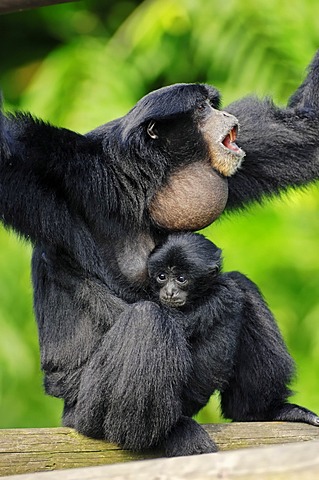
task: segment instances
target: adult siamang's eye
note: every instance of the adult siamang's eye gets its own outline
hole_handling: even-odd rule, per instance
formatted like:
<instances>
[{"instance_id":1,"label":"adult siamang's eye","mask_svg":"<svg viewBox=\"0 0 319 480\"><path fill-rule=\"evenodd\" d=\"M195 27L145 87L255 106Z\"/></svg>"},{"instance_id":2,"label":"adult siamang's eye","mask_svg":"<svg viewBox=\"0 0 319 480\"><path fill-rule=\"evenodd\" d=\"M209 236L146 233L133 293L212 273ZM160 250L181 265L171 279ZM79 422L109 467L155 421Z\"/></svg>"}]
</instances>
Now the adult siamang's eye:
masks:
<instances>
[{"instance_id":1,"label":"adult siamang's eye","mask_svg":"<svg viewBox=\"0 0 319 480\"><path fill-rule=\"evenodd\" d=\"M197 107L200 112L204 111L207 107L209 105L205 102L200 104L199 103L198 107Z\"/></svg>"},{"instance_id":2,"label":"adult siamang's eye","mask_svg":"<svg viewBox=\"0 0 319 480\"><path fill-rule=\"evenodd\" d=\"M157 277L157 281L160 283L165 282L166 280L166 274L164 273L160 273Z\"/></svg>"}]
</instances>

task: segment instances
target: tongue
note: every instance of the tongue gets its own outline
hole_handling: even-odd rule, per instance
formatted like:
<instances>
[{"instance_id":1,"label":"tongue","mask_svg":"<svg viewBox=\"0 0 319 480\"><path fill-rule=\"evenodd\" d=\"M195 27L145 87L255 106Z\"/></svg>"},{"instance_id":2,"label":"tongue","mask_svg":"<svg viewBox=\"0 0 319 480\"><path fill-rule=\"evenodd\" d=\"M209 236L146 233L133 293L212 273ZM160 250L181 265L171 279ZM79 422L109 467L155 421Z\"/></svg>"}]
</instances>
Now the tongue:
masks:
<instances>
[{"instance_id":1,"label":"tongue","mask_svg":"<svg viewBox=\"0 0 319 480\"><path fill-rule=\"evenodd\" d=\"M235 152L239 152L240 150L236 143L231 141L231 138L229 134L228 134L222 142L224 146L230 150Z\"/></svg>"}]
</instances>

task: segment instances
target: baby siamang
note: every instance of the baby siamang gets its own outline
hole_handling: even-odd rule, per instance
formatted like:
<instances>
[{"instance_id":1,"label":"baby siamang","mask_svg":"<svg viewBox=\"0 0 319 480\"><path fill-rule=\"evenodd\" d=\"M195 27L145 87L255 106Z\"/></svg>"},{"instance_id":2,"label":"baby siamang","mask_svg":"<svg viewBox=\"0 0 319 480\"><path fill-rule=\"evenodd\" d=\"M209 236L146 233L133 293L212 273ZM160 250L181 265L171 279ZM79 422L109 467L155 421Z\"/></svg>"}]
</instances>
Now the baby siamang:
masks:
<instances>
[{"instance_id":1,"label":"baby siamang","mask_svg":"<svg viewBox=\"0 0 319 480\"><path fill-rule=\"evenodd\" d=\"M192 233L170 234L164 244L157 246L148 259L148 272L150 280L150 288L153 293L152 300L159 302L163 305L173 308L179 308L184 312L188 312L190 316L196 315L195 308L203 306L203 302L213 294L214 285L221 277L220 273L222 266L222 252L218 247L201 235ZM188 323L195 325L197 321L190 320ZM236 295L233 296L235 301Z\"/></svg>"},{"instance_id":2,"label":"baby siamang","mask_svg":"<svg viewBox=\"0 0 319 480\"><path fill-rule=\"evenodd\" d=\"M30 240L34 247L32 265L35 313L37 318L46 393L64 399L63 424L77 428L88 435L114 439L127 448L140 449L181 438L179 454L210 450L202 441L202 431L187 417L182 417L181 395L187 378L192 390L198 377L189 378L189 368L193 363L184 333L175 327L176 310L163 316L163 307L144 300L147 286L147 259L154 247L165 239L171 230L195 230L209 224L226 209L241 207L287 188L311 182L319 177L319 54L317 54L303 83L289 101L287 108L277 108L270 100L242 99L221 112L219 93L215 88L201 84L178 84L155 91L141 99L127 115L97 128L85 135L49 125L24 114L8 115L0 114L0 214L2 222ZM211 389L208 385L204 392L198 389L199 404ZM197 348L204 353L207 344L199 336Z\"/></svg>"},{"instance_id":3,"label":"baby siamang","mask_svg":"<svg viewBox=\"0 0 319 480\"><path fill-rule=\"evenodd\" d=\"M190 417L199 411L208 401L211 394L216 390L220 390L222 411L225 417L240 421L265 421L269 420L300 421L319 426L319 417L310 410L286 402L291 393L288 386L292 379L294 371L293 361L288 352L274 318L256 285L239 272L220 273L222 262L220 249L201 235L190 233L180 233L169 236L164 245L156 248L149 258L148 269L154 301L164 306L163 317L172 315L176 324L169 327L184 331L187 339L185 358L190 355L192 360L188 367L187 381L182 387L180 395L182 422L191 422ZM178 454L179 444L170 444L170 453ZM212 452L216 447L211 443Z\"/></svg>"},{"instance_id":4,"label":"baby siamang","mask_svg":"<svg viewBox=\"0 0 319 480\"><path fill-rule=\"evenodd\" d=\"M220 273L222 266L222 251L213 243L206 239L203 235L192 233L169 234L163 245L158 245L149 257L147 267L150 280L151 300L171 308L177 308L187 316L192 317L186 323L195 327L198 323L202 314L198 317L196 310L204 307L204 303L212 297L216 283L227 275ZM216 291L213 300L218 304L224 304L216 296ZM239 302L234 291L234 303Z\"/></svg>"}]
</instances>

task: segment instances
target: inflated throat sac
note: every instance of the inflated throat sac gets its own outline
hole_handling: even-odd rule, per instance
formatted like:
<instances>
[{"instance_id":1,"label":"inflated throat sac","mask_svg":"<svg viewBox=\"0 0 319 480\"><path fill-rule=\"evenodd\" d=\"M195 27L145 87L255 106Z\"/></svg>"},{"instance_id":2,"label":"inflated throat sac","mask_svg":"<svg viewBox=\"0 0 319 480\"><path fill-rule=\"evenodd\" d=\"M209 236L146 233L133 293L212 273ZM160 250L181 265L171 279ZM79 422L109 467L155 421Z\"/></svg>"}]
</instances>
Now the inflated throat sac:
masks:
<instances>
[{"instance_id":1,"label":"inflated throat sac","mask_svg":"<svg viewBox=\"0 0 319 480\"><path fill-rule=\"evenodd\" d=\"M223 211L226 205L228 197L228 183L227 178L223 177L212 168L209 163L203 162L199 162L184 167L172 174L166 184L156 193L151 202L149 209L150 214L154 222L160 227L171 230L198 230L205 227L218 218Z\"/></svg>"}]
</instances>

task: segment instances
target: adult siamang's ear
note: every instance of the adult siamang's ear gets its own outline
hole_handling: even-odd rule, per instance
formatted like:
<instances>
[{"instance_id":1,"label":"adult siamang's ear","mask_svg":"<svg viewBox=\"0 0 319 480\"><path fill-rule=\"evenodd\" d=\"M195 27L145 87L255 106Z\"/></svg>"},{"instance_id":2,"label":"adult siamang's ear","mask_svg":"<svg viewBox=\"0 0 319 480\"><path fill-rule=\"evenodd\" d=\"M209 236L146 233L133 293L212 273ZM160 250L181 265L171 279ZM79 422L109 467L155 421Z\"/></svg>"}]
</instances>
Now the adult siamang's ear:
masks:
<instances>
[{"instance_id":1,"label":"adult siamang's ear","mask_svg":"<svg viewBox=\"0 0 319 480\"><path fill-rule=\"evenodd\" d=\"M147 132L149 136L153 139L157 139L158 138L158 134L156 129L156 125L155 121L150 121L147 127Z\"/></svg>"}]
</instances>

